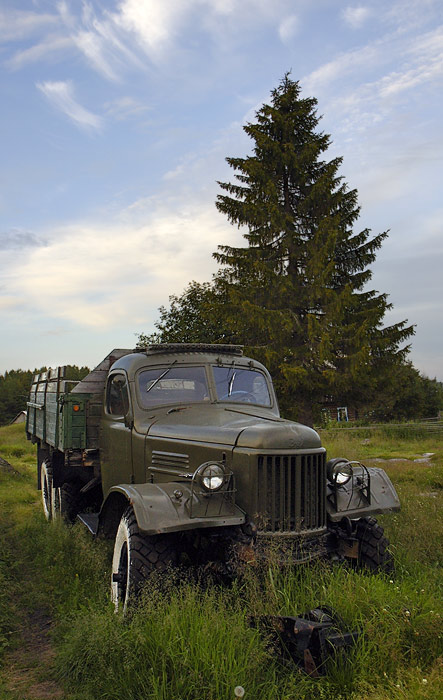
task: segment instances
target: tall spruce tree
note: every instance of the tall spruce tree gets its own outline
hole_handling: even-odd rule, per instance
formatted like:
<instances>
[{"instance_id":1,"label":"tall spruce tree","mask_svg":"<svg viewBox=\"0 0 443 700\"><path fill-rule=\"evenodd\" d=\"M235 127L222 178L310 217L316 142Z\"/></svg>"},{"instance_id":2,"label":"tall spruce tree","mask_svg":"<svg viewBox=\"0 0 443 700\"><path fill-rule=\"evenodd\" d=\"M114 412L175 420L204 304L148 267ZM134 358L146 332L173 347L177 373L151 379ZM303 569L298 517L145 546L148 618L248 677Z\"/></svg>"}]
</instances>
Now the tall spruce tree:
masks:
<instances>
[{"instance_id":1,"label":"tall spruce tree","mask_svg":"<svg viewBox=\"0 0 443 700\"><path fill-rule=\"evenodd\" d=\"M370 267L388 232L372 236L369 228L355 233L353 229L360 213L356 190L350 190L338 172L343 159L322 160L331 138L319 130L315 98L300 98L300 86L286 74L278 87L271 92L271 104L264 104L256 114L256 122L245 125L244 130L254 142L253 155L245 158L226 158L234 170L236 183L218 183L225 193L218 196L216 206L234 224L246 228L247 247L220 246L215 257L224 267L216 279L216 287L222 288L230 302L223 307L236 339L245 343L249 352L266 363L274 374L286 413L303 420L312 420L312 408L329 395L339 402L367 403L377 386L377 375L389 376L389 367L403 364L408 348L401 346L414 330L406 321L383 328L383 319L390 306L386 295L365 288L371 277Z\"/></svg>"}]
</instances>

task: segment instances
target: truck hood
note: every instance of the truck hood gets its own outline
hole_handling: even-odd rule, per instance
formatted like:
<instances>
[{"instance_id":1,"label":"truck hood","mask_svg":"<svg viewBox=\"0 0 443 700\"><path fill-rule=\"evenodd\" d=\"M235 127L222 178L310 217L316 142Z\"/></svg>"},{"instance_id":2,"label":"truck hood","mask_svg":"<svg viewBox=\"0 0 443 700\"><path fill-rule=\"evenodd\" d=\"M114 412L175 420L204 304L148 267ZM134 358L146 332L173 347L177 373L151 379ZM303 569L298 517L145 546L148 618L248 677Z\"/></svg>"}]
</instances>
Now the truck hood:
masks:
<instances>
[{"instance_id":1,"label":"truck hood","mask_svg":"<svg viewBox=\"0 0 443 700\"><path fill-rule=\"evenodd\" d=\"M297 449L313 449L321 447L319 435L312 429L301 424L288 421L259 409L217 407L211 406L211 410L205 410L201 405L185 407L157 415L149 426L145 430L150 437L184 440L228 445L234 447L269 450L276 449L292 450Z\"/></svg>"}]
</instances>

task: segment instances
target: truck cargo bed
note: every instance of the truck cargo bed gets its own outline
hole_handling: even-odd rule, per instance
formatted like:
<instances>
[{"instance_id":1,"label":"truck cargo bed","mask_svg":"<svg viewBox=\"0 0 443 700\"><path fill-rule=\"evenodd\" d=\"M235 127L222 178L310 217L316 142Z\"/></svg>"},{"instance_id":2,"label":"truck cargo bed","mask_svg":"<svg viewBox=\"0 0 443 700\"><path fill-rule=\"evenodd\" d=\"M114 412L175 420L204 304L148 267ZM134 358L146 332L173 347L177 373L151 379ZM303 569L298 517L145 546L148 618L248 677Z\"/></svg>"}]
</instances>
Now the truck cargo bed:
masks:
<instances>
[{"instance_id":1,"label":"truck cargo bed","mask_svg":"<svg viewBox=\"0 0 443 700\"><path fill-rule=\"evenodd\" d=\"M28 405L26 429L29 439L49 445L63 452L73 449L98 449L99 425L106 379L109 369L116 360L133 351L125 349L115 349L93 370L81 381L73 381L66 378L66 367L60 367L36 374L32 385Z\"/></svg>"}]
</instances>

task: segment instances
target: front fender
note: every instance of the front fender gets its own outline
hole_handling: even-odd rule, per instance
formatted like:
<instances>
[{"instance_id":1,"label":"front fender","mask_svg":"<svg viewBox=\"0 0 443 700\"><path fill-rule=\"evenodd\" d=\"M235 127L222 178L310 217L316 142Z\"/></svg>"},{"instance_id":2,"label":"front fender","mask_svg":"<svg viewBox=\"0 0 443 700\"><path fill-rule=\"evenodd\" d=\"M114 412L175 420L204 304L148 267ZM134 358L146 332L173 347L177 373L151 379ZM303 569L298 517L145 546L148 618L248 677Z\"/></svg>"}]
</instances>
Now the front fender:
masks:
<instances>
[{"instance_id":1,"label":"front fender","mask_svg":"<svg viewBox=\"0 0 443 700\"><path fill-rule=\"evenodd\" d=\"M346 517L353 519L400 510L400 502L394 486L386 473L383 469L373 467L365 468L369 476L369 498L367 498L365 490L359 485L357 476L353 476L347 484L334 487L330 482L327 487L327 512L331 522L337 522Z\"/></svg>"},{"instance_id":2,"label":"front fender","mask_svg":"<svg viewBox=\"0 0 443 700\"><path fill-rule=\"evenodd\" d=\"M111 488L108 498L117 493L122 494L133 507L140 531L148 535L202 528L230 526L243 524L246 518L245 514L238 506L226 499L225 494L221 493L212 494L207 497L192 492L189 485L179 482L169 482L161 485L149 483L137 484L120 484Z\"/></svg>"}]
</instances>

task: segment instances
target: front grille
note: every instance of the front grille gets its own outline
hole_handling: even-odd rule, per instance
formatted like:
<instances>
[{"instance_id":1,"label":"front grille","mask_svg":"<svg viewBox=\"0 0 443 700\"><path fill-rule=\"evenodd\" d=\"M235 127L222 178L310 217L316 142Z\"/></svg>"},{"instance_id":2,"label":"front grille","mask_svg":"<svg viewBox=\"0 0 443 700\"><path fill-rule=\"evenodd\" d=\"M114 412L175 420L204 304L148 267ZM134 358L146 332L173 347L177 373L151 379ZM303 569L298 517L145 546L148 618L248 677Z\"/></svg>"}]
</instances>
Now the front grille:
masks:
<instances>
[{"instance_id":1,"label":"front grille","mask_svg":"<svg viewBox=\"0 0 443 700\"><path fill-rule=\"evenodd\" d=\"M317 454L291 455L260 455L258 460L257 497L257 510L256 521L259 530L271 532L289 531L294 532L303 532L321 529L326 526L326 478L325 453Z\"/></svg>"}]
</instances>

